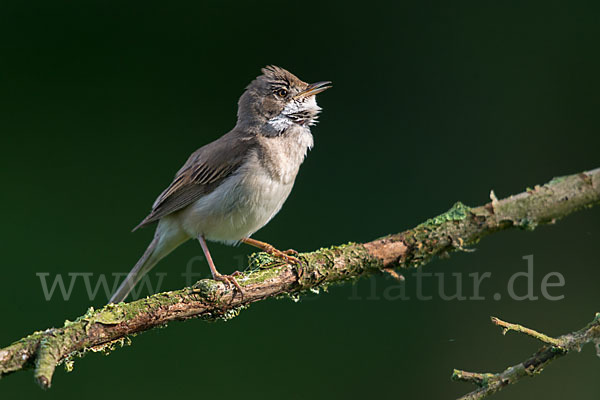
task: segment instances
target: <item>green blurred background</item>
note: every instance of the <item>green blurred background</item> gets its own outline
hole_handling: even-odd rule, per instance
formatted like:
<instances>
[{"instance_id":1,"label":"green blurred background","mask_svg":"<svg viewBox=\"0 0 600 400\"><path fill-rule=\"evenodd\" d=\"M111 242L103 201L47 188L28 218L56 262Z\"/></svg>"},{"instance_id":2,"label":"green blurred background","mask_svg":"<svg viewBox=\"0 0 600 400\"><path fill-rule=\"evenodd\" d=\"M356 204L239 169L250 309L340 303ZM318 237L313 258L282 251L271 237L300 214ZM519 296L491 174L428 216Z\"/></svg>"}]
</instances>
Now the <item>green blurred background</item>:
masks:
<instances>
[{"instance_id":1,"label":"green blurred background","mask_svg":"<svg viewBox=\"0 0 600 400\"><path fill-rule=\"evenodd\" d=\"M105 295L90 301L80 280L68 301L56 294L46 302L37 273L62 274L85 272L97 274L129 271L151 238L153 229L130 233L191 152L234 126L237 98L264 65L273 63L289 69L305 81L332 80L335 88L319 96L323 121L313 129L316 144L300 171L294 191L277 218L254 236L282 248L305 250L352 241L365 241L410 227L448 209L457 200L476 206L488 201L490 188L501 198L557 176L600 167L600 55L600 9L597 2L389 2L151 2L0 2L0 108L2 207L0 287L0 347L38 329L58 325L106 302ZM454 292L450 273L462 273L465 295L472 293L468 273L493 273L481 286L482 301L444 301L438 294L438 280L424 279L424 293L434 295L431 301L385 299L397 283L382 276L330 289L329 294L305 296L301 301L271 300L256 304L229 323L179 322L134 338L133 345L105 357L95 354L76 361L74 373L57 372L52 390L44 393L34 384L30 370L0 381L0 398L71 398L81 392L89 399L183 396L200 398L321 399L405 398L452 399L473 389L470 385L450 382L452 368L497 372L526 358L540 346L533 339L515 334L504 337L488 321L494 315L557 335L582 327L598 312L600 208L587 210L534 232L509 231L485 239L472 254L463 253L429 264L423 272L447 273L447 293ZM600 363L591 346L549 366L543 374L502 391L494 399L529 399L598 398ZM566 286L550 290L564 300L515 301L506 296L507 279L527 267L522 257L533 253L536 296L543 276L555 270L563 274ZM162 262L154 272L167 273L162 290L182 288L185 265L202 251L191 241ZM252 249L212 244L212 253L223 272L232 272ZM414 294L416 279L407 273L406 294ZM207 265L196 261L193 270L209 277ZM521 279L518 294L527 289Z\"/></svg>"}]
</instances>

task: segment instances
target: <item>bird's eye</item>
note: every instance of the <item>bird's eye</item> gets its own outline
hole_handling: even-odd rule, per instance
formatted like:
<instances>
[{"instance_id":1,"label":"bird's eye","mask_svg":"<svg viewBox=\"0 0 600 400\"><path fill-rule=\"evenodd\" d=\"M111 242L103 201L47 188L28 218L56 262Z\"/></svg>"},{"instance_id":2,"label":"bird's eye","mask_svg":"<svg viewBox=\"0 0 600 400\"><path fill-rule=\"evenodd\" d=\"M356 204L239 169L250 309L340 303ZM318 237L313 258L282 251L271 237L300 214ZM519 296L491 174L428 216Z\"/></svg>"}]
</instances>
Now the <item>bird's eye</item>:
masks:
<instances>
[{"instance_id":1,"label":"bird's eye","mask_svg":"<svg viewBox=\"0 0 600 400\"><path fill-rule=\"evenodd\" d=\"M279 97L283 98L287 96L288 92L288 91L284 89L280 89L276 91L276 93Z\"/></svg>"}]
</instances>

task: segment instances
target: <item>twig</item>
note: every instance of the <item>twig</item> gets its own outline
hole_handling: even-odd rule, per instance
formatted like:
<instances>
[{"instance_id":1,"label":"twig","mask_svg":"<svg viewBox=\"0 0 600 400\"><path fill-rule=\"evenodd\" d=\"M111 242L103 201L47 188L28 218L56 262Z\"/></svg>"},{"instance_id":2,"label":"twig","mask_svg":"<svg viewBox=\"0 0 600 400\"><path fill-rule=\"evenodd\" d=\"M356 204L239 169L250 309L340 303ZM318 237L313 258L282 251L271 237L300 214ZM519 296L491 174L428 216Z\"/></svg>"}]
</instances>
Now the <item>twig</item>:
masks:
<instances>
[{"instance_id":1,"label":"twig","mask_svg":"<svg viewBox=\"0 0 600 400\"><path fill-rule=\"evenodd\" d=\"M491 317L492 323L503 328L502 334L505 335L507 332L512 330L518 332L523 333L550 345L557 347L563 347L563 343L558 339L553 338L529 328L523 326L518 324L514 324L503 321L495 317Z\"/></svg>"},{"instance_id":2,"label":"twig","mask_svg":"<svg viewBox=\"0 0 600 400\"><path fill-rule=\"evenodd\" d=\"M263 253L255 254L250 261L250 269L237 279L244 290L243 298L225 287L222 283L207 279L199 281L191 288L156 294L130 303L110 304L98 310L91 309L73 322L67 321L63 327L34 333L0 350L0 377L26 368L35 367L34 375L43 388L50 387L55 366L60 362L70 366L74 357L90 351L107 351L129 343L130 336L176 320L195 318L229 320L252 303L272 297L285 295L295 297L307 290L320 288L395 268L411 268L424 265L437 255L444 255L455 250L462 250L477 243L481 238L491 233L514 227L531 230L540 224L551 223L579 209L600 203L600 168L587 172L554 179L547 184L501 200L496 199L485 205L472 209L458 202L447 212L401 233L391 235L363 244L352 243L300 254L301 266L283 265L265 269L278 261Z\"/></svg>"},{"instance_id":3,"label":"twig","mask_svg":"<svg viewBox=\"0 0 600 400\"><path fill-rule=\"evenodd\" d=\"M578 351L586 344L590 342L598 343L600 339L600 313L596 313L595 318L585 327L578 331L563 335L556 339L523 326L502 321L495 317L491 318L493 323L504 328L503 333L512 330L529 335L547 344L522 363L512 366L500 373L474 373L455 369L452 375L452 380L470 382L476 385L477 389L459 398L458 400L479 400L495 393L507 386L515 383L525 377L532 377L542 372L543 368L552 361L567 354L573 350ZM597 352L600 357L600 350L597 346Z\"/></svg>"}]
</instances>

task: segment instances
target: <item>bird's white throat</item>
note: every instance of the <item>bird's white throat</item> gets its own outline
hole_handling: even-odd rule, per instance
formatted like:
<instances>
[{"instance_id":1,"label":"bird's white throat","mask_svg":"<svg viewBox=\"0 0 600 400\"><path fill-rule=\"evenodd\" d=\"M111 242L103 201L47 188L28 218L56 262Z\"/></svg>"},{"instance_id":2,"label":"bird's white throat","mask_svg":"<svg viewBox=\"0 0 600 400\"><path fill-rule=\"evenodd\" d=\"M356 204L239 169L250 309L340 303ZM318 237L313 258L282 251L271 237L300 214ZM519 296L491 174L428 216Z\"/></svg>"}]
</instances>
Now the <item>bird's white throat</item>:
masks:
<instances>
[{"instance_id":1,"label":"bird's white throat","mask_svg":"<svg viewBox=\"0 0 600 400\"><path fill-rule=\"evenodd\" d=\"M321 109L317 104L315 96L309 96L309 97L297 99L293 99L288 103L280 114L268 120L268 124L276 130L282 132L295 125L306 126L306 127L314 125ZM302 118L298 117L302 114Z\"/></svg>"}]
</instances>

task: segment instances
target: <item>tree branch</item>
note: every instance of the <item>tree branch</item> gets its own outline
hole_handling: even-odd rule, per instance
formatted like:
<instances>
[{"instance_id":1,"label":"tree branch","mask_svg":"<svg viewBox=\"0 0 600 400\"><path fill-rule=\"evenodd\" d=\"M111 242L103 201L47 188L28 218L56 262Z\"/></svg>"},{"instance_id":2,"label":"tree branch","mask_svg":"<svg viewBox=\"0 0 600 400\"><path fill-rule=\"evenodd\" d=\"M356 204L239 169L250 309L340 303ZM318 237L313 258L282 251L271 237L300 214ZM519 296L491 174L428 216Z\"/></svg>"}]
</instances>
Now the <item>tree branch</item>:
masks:
<instances>
[{"instance_id":1,"label":"tree branch","mask_svg":"<svg viewBox=\"0 0 600 400\"><path fill-rule=\"evenodd\" d=\"M511 330L527 334L547 344L522 363L512 366L500 373L473 373L455 369L452 376L452 380L470 382L478 386L479 388L459 398L458 400L479 400L497 392L510 384L514 384L525 377L532 377L542 372L543 368L552 361L573 351L580 351L583 346L590 342L594 342L599 356L600 352L598 345L600 341L600 313L596 313L594 320L585 327L577 331L556 338L552 338L548 336L517 324L508 323L494 317L491 318L493 323L503 328L503 334Z\"/></svg>"},{"instance_id":2,"label":"tree branch","mask_svg":"<svg viewBox=\"0 0 600 400\"><path fill-rule=\"evenodd\" d=\"M0 377L22 369L33 367L36 380L44 388L50 387L54 370L57 364L66 363L69 368L74 357L90 351L106 351L129 343L129 336L173 321L194 318L229 320L252 303L272 297L286 295L294 297L309 289L325 288L329 285L392 269L417 267L425 264L437 255L443 255L455 250L463 250L490 233L513 227L532 230L538 225L551 223L579 209L600 203L600 168L591 171L555 179L542 186L537 186L520 194L499 201L491 192L492 202L472 209L458 202L447 212L401 233L386 236L364 244L350 243L299 255L302 262L300 266L285 265L264 253L259 253L251 257L248 270L237 280L245 291L243 297L218 282L207 279L197 282L193 287L154 295L130 303L110 304L98 310L90 308L86 314L73 321L67 321L63 327L36 332L0 350Z\"/></svg>"}]
</instances>

